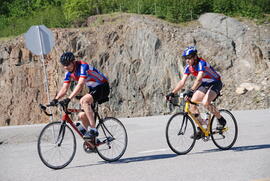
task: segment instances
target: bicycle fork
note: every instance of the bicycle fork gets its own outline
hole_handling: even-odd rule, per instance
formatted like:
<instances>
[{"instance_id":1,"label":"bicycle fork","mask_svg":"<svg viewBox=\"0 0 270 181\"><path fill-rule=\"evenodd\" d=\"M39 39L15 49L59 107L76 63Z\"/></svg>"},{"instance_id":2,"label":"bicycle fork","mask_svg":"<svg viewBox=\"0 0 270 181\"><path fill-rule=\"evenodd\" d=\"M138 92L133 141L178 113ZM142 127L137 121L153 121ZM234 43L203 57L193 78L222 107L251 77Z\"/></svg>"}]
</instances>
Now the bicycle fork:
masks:
<instances>
[{"instance_id":1,"label":"bicycle fork","mask_svg":"<svg viewBox=\"0 0 270 181\"><path fill-rule=\"evenodd\" d=\"M65 123L62 123L58 134L57 139L55 143L55 145L56 143L58 147L60 147L63 141L65 133L66 125Z\"/></svg>"},{"instance_id":2,"label":"bicycle fork","mask_svg":"<svg viewBox=\"0 0 270 181\"><path fill-rule=\"evenodd\" d=\"M177 135L179 136L180 135L184 135L186 130L187 124L187 118L185 114L183 117L183 118L182 122L181 127Z\"/></svg>"}]
</instances>

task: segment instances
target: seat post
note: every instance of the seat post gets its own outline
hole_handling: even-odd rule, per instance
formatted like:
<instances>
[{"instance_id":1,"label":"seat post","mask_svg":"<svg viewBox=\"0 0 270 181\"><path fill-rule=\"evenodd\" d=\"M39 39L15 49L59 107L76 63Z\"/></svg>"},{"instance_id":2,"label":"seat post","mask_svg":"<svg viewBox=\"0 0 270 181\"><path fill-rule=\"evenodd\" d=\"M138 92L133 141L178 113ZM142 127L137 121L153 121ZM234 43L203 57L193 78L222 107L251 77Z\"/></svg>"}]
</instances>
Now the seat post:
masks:
<instances>
[{"instance_id":1,"label":"seat post","mask_svg":"<svg viewBox=\"0 0 270 181\"><path fill-rule=\"evenodd\" d=\"M97 118L99 118L98 110L98 106L97 102L95 102L91 105L92 107L92 109L94 113L94 119L96 122Z\"/></svg>"}]
</instances>

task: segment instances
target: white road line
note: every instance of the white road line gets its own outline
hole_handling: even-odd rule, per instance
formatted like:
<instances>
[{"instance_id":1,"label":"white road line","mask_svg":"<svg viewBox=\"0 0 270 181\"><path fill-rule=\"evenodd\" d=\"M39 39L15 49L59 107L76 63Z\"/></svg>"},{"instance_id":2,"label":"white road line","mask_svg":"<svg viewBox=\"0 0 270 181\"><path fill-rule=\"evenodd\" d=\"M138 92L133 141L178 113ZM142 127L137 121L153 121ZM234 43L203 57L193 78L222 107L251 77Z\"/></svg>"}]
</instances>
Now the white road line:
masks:
<instances>
[{"instance_id":1,"label":"white road line","mask_svg":"<svg viewBox=\"0 0 270 181\"><path fill-rule=\"evenodd\" d=\"M143 154L157 152L162 152L170 150L169 148L162 148L164 149L160 149L150 150L138 152L139 154Z\"/></svg>"}]
</instances>

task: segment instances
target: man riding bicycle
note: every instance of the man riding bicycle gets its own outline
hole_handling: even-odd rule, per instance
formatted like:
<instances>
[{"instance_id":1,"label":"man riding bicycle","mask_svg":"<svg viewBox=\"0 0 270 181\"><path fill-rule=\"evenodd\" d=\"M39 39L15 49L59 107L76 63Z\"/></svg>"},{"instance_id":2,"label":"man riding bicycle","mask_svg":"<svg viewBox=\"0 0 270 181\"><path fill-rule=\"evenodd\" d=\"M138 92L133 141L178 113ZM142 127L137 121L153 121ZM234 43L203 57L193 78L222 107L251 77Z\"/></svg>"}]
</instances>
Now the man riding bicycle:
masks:
<instances>
[{"instance_id":1,"label":"man riding bicycle","mask_svg":"<svg viewBox=\"0 0 270 181\"><path fill-rule=\"evenodd\" d=\"M49 103L52 105L56 105L59 99L65 96L70 86L71 81L78 82L74 89L69 96L60 102L67 107L71 99L75 97L82 89L85 84L89 89L89 93L83 96L80 100L80 104L84 111L79 114L79 118L81 119L83 124L87 131L83 137L85 139L91 139L96 136L98 136L98 132L95 125L96 125L94 118L94 114L91 105L94 101L99 101L107 98L109 94L110 90L107 78L95 68L83 61L76 61L73 52L64 52L60 58L60 62L63 66L66 71L67 71L65 75L64 82L61 89L57 94L55 98Z\"/></svg>"},{"instance_id":2,"label":"man riding bicycle","mask_svg":"<svg viewBox=\"0 0 270 181\"><path fill-rule=\"evenodd\" d=\"M177 92L183 88L189 75L191 74L196 77L196 79L193 85L189 90L184 93L186 99L191 98L191 102L200 103L206 108L213 114L217 117L218 121L217 129L222 130L226 124L226 120L222 117L220 113L217 109L211 102L219 95L222 88L222 84L220 75L203 59L198 57L196 47L190 46L184 50L182 56L184 60L185 60L187 64L184 69L184 74L182 78L170 94L167 95L167 99L170 100L174 97ZM200 122L202 124L207 124L200 116L199 111L196 105L190 104L190 110L194 115ZM197 139L199 139L202 135L200 129L198 130Z\"/></svg>"}]
</instances>

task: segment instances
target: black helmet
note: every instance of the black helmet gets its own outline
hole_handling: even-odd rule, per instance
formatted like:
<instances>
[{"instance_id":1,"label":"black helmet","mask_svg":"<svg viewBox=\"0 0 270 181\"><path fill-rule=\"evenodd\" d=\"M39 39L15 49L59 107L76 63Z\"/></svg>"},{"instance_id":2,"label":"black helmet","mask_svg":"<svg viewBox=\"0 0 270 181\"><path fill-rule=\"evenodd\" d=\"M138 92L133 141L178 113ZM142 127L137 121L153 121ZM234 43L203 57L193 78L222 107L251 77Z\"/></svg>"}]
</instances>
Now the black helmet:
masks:
<instances>
[{"instance_id":1,"label":"black helmet","mask_svg":"<svg viewBox=\"0 0 270 181\"><path fill-rule=\"evenodd\" d=\"M65 54L64 52L60 58L60 61L62 65L67 66L76 59L75 58L75 57L73 53L71 52L65 52Z\"/></svg>"}]
</instances>

